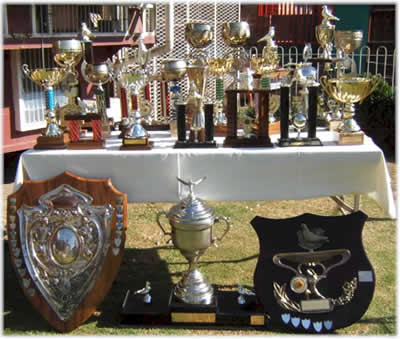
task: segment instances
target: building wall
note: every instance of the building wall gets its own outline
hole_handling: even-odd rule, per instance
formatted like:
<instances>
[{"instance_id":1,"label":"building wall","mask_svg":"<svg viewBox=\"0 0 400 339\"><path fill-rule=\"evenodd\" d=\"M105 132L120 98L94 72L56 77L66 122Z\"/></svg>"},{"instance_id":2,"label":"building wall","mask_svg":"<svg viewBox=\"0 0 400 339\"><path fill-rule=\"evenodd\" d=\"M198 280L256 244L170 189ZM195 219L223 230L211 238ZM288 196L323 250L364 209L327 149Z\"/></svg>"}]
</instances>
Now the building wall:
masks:
<instances>
[{"instance_id":1,"label":"building wall","mask_svg":"<svg viewBox=\"0 0 400 339\"><path fill-rule=\"evenodd\" d=\"M3 65L4 69L3 77L4 75L3 92L3 108L0 112L3 126L2 127L2 153L18 151L31 148L36 143L36 139L40 134L39 130L24 132L17 131L15 127L15 117L13 100L12 85L10 62L10 55L8 51L4 51L3 55L4 57L4 63Z\"/></svg>"},{"instance_id":2,"label":"building wall","mask_svg":"<svg viewBox=\"0 0 400 339\"><path fill-rule=\"evenodd\" d=\"M367 44L368 40L369 25L370 5L359 5L361 4L353 5L342 4L340 5L335 5L335 14L341 21L335 23L336 30L363 30L363 39L362 46Z\"/></svg>"}]
</instances>

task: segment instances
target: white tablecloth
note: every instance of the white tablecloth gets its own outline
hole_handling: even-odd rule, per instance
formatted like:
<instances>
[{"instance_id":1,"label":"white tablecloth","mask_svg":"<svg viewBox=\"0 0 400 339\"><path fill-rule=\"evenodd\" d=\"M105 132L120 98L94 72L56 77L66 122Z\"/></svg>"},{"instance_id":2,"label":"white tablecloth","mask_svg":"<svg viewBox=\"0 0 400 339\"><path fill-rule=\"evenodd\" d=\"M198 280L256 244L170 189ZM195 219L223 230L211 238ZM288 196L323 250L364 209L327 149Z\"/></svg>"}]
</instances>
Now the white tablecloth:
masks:
<instances>
[{"instance_id":1,"label":"white tablecloth","mask_svg":"<svg viewBox=\"0 0 400 339\"><path fill-rule=\"evenodd\" d=\"M16 190L26 177L36 181L55 176L67 170L77 175L89 178L111 178L113 184L118 190L127 193L129 202L176 202L186 193L176 179L177 176L186 179L208 176L206 180L196 188L197 195L206 200L288 200L347 194L370 193L391 217L395 217L395 208L388 170L382 151L367 136L364 145L350 146L338 146L335 141L336 133L325 131L318 131L318 136L325 145L318 147L228 148L206 149L173 149L174 139L169 137L169 132L151 132L154 148L149 151L120 151L121 139L114 137L107 140L105 150L28 150L21 155L15 182ZM279 136L273 135L271 140L275 142ZM220 145L224 138L215 138Z\"/></svg>"}]
</instances>

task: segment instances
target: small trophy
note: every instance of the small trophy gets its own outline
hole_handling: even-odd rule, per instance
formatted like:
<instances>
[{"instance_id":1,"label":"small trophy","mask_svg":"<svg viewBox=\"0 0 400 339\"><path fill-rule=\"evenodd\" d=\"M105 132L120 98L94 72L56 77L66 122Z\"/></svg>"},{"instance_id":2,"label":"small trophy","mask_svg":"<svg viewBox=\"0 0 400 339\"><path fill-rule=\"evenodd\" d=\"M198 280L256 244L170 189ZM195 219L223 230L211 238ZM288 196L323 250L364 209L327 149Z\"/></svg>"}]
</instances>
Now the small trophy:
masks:
<instances>
[{"instance_id":1,"label":"small trophy","mask_svg":"<svg viewBox=\"0 0 400 339\"><path fill-rule=\"evenodd\" d=\"M64 141L64 131L57 123L55 111L54 88L56 86L66 77L67 73L65 69L61 68L46 68L30 70L27 64L22 65L22 67L24 74L35 83L43 88L45 92L46 102L46 114L47 126L42 136L38 136L36 145L33 147L36 149L63 149L67 147Z\"/></svg>"},{"instance_id":2,"label":"small trophy","mask_svg":"<svg viewBox=\"0 0 400 339\"><path fill-rule=\"evenodd\" d=\"M326 76L320 77L320 82L322 87L326 93L340 103L344 104L343 116L345 120L339 128L339 137L338 144L343 145L354 145L363 144L364 140L364 135L354 118L355 110L354 103L361 102L375 90L381 77L378 73L370 78L366 78L348 75L337 79L330 79Z\"/></svg>"},{"instance_id":3,"label":"small trophy","mask_svg":"<svg viewBox=\"0 0 400 339\"><path fill-rule=\"evenodd\" d=\"M363 38L363 32L359 30L353 31L339 31L339 30L335 32L335 44L339 57L343 58L338 64L338 71L337 78L340 78L344 73L345 69L351 68L351 73L356 74L356 66L354 61L349 57L355 50L359 48L362 42Z\"/></svg>"}]
</instances>

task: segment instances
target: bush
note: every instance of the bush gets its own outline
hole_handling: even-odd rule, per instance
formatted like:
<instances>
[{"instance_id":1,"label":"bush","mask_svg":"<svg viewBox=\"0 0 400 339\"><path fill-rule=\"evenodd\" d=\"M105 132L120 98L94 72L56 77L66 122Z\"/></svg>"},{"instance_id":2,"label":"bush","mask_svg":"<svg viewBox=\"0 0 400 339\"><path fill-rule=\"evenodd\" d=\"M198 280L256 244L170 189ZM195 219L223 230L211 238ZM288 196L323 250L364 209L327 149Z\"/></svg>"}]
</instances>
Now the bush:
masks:
<instances>
[{"instance_id":1,"label":"bush","mask_svg":"<svg viewBox=\"0 0 400 339\"><path fill-rule=\"evenodd\" d=\"M391 86L382 78L381 78L375 91L360 104L355 105L357 106L355 118L366 135L370 136L379 147L383 150L386 155L391 157L395 155L395 93Z\"/></svg>"}]
</instances>

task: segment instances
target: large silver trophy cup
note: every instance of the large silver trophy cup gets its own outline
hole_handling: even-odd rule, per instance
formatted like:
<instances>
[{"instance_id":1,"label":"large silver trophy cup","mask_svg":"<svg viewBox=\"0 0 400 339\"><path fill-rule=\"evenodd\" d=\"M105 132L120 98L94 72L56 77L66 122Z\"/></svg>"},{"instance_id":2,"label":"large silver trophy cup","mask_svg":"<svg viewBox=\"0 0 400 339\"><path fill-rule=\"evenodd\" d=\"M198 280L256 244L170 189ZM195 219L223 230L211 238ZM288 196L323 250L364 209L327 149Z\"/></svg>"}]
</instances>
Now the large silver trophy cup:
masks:
<instances>
[{"instance_id":1,"label":"large silver trophy cup","mask_svg":"<svg viewBox=\"0 0 400 339\"><path fill-rule=\"evenodd\" d=\"M197 265L199 259L210 246L223 239L231 227L230 219L222 216L217 217L213 208L207 205L200 199L196 197L193 190L194 186L202 182L205 177L195 181L187 181L177 178L182 184L189 186L189 195L178 204L172 207L168 212L162 211L157 214L157 223L165 235L171 235L174 246L179 249L182 254L189 262L189 267L174 289L174 295L181 301L188 304L204 304L208 305L214 302L214 290L207 278L198 270ZM219 237L214 236L213 231L213 224L221 220L225 221L226 228L223 234ZM167 217L171 226L172 232L167 232L160 222L160 218L163 214Z\"/></svg>"}]
</instances>

